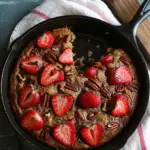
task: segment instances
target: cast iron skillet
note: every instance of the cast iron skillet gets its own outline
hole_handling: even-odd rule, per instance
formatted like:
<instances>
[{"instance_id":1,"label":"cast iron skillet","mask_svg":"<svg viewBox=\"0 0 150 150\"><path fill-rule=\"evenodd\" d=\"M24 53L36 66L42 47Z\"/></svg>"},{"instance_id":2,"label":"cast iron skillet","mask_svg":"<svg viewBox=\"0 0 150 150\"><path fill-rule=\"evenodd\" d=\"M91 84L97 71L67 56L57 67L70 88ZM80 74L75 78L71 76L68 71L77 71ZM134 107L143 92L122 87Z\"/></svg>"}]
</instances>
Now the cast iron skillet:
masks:
<instances>
[{"instance_id":1,"label":"cast iron skillet","mask_svg":"<svg viewBox=\"0 0 150 150\"><path fill-rule=\"evenodd\" d=\"M70 16L60 17L48 20L37 25L29 30L23 35L16 40L9 49L10 52L5 63L2 74L1 83L1 92L3 104L8 117L16 130L26 139L36 146L42 148L46 149L50 149L49 147L34 139L23 130L15 118L12 110L10 104L9 89L10 75L12 71L14 64L18 58L20 53L29 41L43 33L44 31L66 26L70 27L77 36L75 43L75 48L74 50L79 58L83 54L86 58L89 48L94 52L94 59L98 60L100 56L104 54L106 48L111 46L115 48L123 48L129 55L132 59L136 68L140 83L139 100L135 111L127 126L123 130L120 134L111 140L111 141L104 145L94 149L103 150L114 150L119 149L124 146L127 140L135 130L140 122L145 112L149 99L150 83L148 71L148 65L143 55L144 52L139 49L137 45L136 38L136 30L140 23L150 15L150 11L144 12L146 7L150 0L145 0L137 13L133 19L130 23L119 27L107 24L102 21L93 18L82 16Z\"/></svg>"}]
</instances>

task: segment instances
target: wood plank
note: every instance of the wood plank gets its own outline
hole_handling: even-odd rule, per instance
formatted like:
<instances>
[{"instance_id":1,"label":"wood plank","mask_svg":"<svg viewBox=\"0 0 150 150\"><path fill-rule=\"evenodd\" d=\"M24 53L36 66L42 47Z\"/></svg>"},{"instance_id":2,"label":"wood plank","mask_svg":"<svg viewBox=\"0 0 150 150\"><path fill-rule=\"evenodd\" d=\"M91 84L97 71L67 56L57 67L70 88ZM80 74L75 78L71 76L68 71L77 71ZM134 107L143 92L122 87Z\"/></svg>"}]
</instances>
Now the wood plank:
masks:
<instances>
[{"instance_id":1,"label":"wood plank","mask_svg":"<svg viewBox=\"0 0 150 150\"><path fill-rule=\"evenodd\" d=\"M124 23L128 23L133 17L137 11L139 9L140 5L138 0L106 0L106 1L112 10L113 12L120 22L124 24ZM150 39L149 41L150 35L150 19L146 19L139 27L137 33L137 35L144 46L149 53L150 53Z\"/></svg>"}]
</instances>

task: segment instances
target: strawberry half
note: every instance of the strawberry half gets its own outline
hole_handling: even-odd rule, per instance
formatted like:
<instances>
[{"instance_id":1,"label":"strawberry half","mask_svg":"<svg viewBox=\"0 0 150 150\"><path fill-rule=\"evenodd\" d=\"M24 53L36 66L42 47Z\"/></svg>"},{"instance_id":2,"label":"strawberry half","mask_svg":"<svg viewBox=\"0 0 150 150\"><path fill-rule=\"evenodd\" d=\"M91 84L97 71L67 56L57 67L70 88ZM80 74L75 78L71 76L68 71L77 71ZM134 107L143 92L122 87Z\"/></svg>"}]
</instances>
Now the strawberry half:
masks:
<instances>
[{"instance_id":1,"label":"strawberry half","mask_svg":"<svg viewBox=\"0 0 150 150\"><path fill-rule=\"evenodd\" d=\"M83 74L85 77L94 77L96 74L96 68L92 67L91 67L87 69Z\"/></svg>"},{"instance_id":2,"label":"strawberry half","mask_svg":"<svg viewBox=\"0 0 150 150\"><path fill-rule=\"evenodd\" d=\"M56 139L63 144L67 146L71 146L73 145L75 141L76 133L75 125L71 122L68 122L62 125L58 125L54 127L53 131L53 135L55 138Z\"/></svg>"},{"instance_id":3,"label":"strawberry half","mask_svg":"<svg viewBox=\"0 0 150 150\"><path fill-rule=\"evenodd\" d=\"M108 78L111 85L126 84L131 82L132 80L132 75L128 67L126 66L122 66L118 68L110 68L108 71Z\"/></svg>"},{"instance_id":4,"label":"strawberry half","mask_svg":"<svg viewBox=\"0 0 150 150\"><path fill-rule=\"evenodd\" d=\"M101 59L101 63L104 65L112 62L113 60L113 55L111 54L109 54L105 56Z\"/></svg>"},{"instance_id":5,"label":"strawberry half","mask_svg":"<svg viewBox=\"0 0 150 150\"><path fill-rule=\"evenodd\" d=\"M44 69L42 73L40 81L42 85L47 86L57 82L60 82L64 80L64 75L63 71L60 71L56 70L55 66L52 64L48 64Z\"/></svg>"},{"instance_id":6,"label":"strawberry half","mask_svg":"<svg viewBox=\"0 0 150 150\"><path fill-rule=\"evenodd\" d=\"M54 111L57 116L64 116L69 110L72 106L73 104L73 97L69 95L62 94L58 94L52 97L52 104Z\"/></svg>"},{"instance_id":7,"label":"strawberry half","mask_svg":"<svg viewBox=\"0 0 150 150\"><path fill-rule=\"evenodd\" d=\"M94 125L88 128L89 127L83 127L80 131L81 135L88 145L92 146L96 146L100 144L100 139L102 134L104 130L103 126L100 124L94 124Z\"/></svg>"},{"instance_id":8,"label":"strawberry half","mask_svg":"<svg viewBox=\"0 0 150 150\"><path fill-rule=\"evenodd\" d=\"M22 127L30 131L35 130L40 130L43 126L43 122L44 124L43 119L39 113L35 110L29 110L27 111L26 111L21 119L21 123Z\"/></svg>"},{"instance_id":9,"label":"strawberry half","mask_svg":"<svg viewBox=\"0 0 150 150\"><path fill-rule=\"evenodd\" d=\"M53 44L55 39L53 35L49 32L47 32L45 33L39 37L38 36L37 43L38 47L43 48L50 48Z\"/></svg>"},{"instance_id":10,"label":"strawberry half","mask_svg":"<svg viewBox=\"0 0 150 150\"><path fill-rule=\"evenodd\" d=\"M39 55L34 55L36 56L30 56L26 58L21 61L21 65L22 69L23 69L27 72L29 73L34 74L38 73L39 70L42 66L42 62L43 64L42 59Z\"/></svg>"},{"instance_id":11,"label":"strawberry half","mask_svg":"<svg viewBox=\"0 0 150 150\"><path fill-rule=\"evenodd\" d=\"M38 94L35 90L34 92L31 86L25 86L21 91L20 95L19 104L21 108L28 108L35 105L39 102L40 98L39 92Z\"/></svg>"},{"instance_id":12,"label":"strawberry half","mask_svg":"<svg viewBox=\"0 0 150 150\"><path fill-rule=\"evenodd\" d=\"M92 108L97 107L101 104L101 100L100 96L97 95L91 92L85 92L87 93L82 93L79 98L80 101L79 102L82 107L87 108Z\"/></svg>"},{"instance_id":13,"label":"strawberry half","mask_svg":"<svg viewBox=\"0 0 150 150\"><path fill-rule=\"evenodd\" d=\"M69 48L68 48L64 50L62 54L61 54L59 58L59 62L62 64L70 65L74 64L73 58L73 54L71 49Z\"/></svg>"},{"instance_id":14,"label":"strawberry half","mask_svg":"<svg viewBox=\"0 0 150 150\"><path fill-rule=\"evenodd\" d=\"M129 113L129 105L128 101L126 97L120 94L115 94L112 99L112 102L111 102L114 106L114 107L111 112L112 116L120 117L121 116L125 115Z\"/></svg>"}]
</instances>

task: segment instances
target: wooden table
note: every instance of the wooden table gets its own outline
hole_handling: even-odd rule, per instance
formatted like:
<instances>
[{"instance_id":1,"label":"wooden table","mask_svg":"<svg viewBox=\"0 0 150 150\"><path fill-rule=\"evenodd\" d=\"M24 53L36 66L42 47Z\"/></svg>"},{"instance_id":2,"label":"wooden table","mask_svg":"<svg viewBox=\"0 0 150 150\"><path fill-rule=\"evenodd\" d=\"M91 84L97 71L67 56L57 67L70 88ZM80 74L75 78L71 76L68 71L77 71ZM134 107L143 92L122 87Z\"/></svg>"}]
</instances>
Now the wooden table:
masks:
<instances>
[{"instance_id":1,"label":"wooden table","mask_svg":"<svg viewBox=\"0 0 150 150\"><path fill-rule=\"evenodd\" d=\"M128 23L132 18L134 16L140 5L139 0L105 0L109 3L108 4L112 10L115 15L121 23ZM146 19L139 27L137 33L137 35L147 51L150 53L150 39L149 41L150 35L150 19Z\"/></svg>"}]
</instances>

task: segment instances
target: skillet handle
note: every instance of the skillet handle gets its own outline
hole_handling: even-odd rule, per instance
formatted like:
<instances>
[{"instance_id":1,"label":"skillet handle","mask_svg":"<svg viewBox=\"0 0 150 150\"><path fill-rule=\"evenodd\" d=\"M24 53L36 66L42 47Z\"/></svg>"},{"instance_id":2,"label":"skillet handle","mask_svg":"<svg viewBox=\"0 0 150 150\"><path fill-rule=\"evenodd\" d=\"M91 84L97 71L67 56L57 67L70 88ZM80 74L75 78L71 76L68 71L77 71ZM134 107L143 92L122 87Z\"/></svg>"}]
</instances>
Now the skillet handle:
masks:
<instances>
[{"instance_id":1,"label":"skillet handle","mask_svg":"<svg viewBox=\"0 0 150 150\"><path fill-rule=\"evenodd\" d=\"M136 35L137 31L138 28L141 23L150 16L150 9L148 10L146 10L146 9L148 5L149 3L150 5L150 0L144 0L144 1L137 12L133 18L129 23L124 25L120 27L120 32L128 38L134 45L139 51L141 51L146 60L150 63L150 55L144 48L141 43L141 41L140 44L137 44L140 42L136 42L141 40L138 39Z\"/></svg>"}]
</instances>

